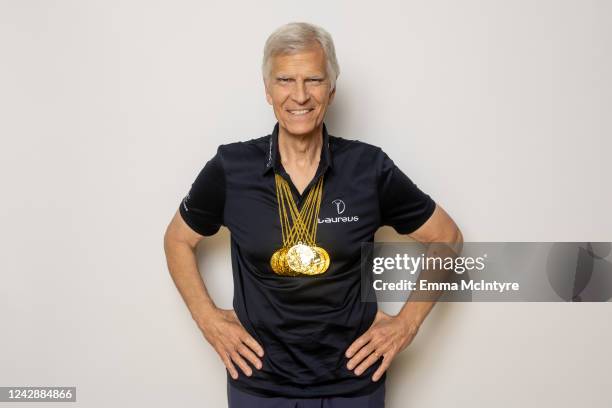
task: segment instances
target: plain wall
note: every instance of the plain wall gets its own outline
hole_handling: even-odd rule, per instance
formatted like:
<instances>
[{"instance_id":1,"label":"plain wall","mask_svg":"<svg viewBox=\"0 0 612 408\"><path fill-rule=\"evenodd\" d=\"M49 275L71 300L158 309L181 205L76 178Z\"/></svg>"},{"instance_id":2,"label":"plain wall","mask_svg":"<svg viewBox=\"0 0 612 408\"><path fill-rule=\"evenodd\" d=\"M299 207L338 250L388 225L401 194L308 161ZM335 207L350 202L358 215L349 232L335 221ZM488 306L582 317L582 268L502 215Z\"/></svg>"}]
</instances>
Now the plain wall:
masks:
<instances>
[{"instance_id":1,"label":"plain wall","mask_svg":"<svg viewBox=\"0 0 612 408\"><path fill-rule=\"evenodd\" d=\"M0 386L77 386L77 407L139 406L226 407L226 370L192 320L168 273L162 246L164 230L196 175L220 144L269 134L276 120L265 99L260 67L263 44L272 30L289 21L307 21L323 26L333 35L341 68L336 97L325 121L331 134L380 145L411 178L449 212L462 229L466 241L612 241L610 174L612 90L612 3L605 1L309 1L304 3L281 1L0 1L0 174L1 182ZM396 358L388 374L387 407L609 407L612 403L610 304L556 303L436 304L412 345ZM231 308L232 287L228 231L224 229L198 247L200 269L219 307ZM379 240L403 240L388 228L377 234ZM384 304L386 310L397 310L400 304Z\"/></svg>"}]
</instances>

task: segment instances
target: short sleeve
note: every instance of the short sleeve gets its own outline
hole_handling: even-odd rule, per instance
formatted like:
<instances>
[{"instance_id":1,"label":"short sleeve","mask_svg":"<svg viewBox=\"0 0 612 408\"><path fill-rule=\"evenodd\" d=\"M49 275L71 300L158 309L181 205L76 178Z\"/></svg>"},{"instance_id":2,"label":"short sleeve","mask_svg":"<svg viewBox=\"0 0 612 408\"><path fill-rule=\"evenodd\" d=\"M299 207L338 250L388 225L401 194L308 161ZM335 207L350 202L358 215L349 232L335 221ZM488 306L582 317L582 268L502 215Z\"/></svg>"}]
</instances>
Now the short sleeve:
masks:
<instances>
[{"instance_id":1,"label":"short sleeve","mask_svg":"<svg viewBox=\"0 0 612 408\"><path fill-rule=\"evenodd\" d=\"M225 176L221 156L218 150L216 155L206 163L197 176L186 196L183 198L179 208L180 213L183 219L190 228L201 235L208 236L215 234L223 224L223 212L225 201Z\"/></svg>"},{"instance_id":2,"label":"short sleeve","mask_svg":"<svg viewBox=\"0 0 612 408\"><path fill-rule=\"evenodd\" d=\"M381 217L381 224L392 226L399 234L409 234L415 231L427 221L434 212L436 205L433 199L419 188L413 181L398 168L385 152L379 150L377 159L378 173L378 184L379 202Z\"/></svg>"}]
</instances>

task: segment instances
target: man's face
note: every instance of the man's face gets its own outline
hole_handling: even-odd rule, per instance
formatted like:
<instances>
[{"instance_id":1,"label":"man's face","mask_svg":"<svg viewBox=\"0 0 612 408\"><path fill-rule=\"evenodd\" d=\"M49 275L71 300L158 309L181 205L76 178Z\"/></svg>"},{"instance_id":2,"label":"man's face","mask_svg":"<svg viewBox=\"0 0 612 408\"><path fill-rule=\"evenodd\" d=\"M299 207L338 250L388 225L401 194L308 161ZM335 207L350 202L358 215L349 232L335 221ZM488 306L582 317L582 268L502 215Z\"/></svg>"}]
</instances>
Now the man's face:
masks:
<instances>
[{"instance_id":1,"label":"man's face","mask_svg":"<svg viewBox=\"0 0 612 408\"><path fill-rule=\"evenodd\" d=\"M332 101L336 91L330 92L331 83L326 71L326 64L324 52L321 46L318 44L306 50L295 54L272 57L270 74L266 89L266 100L272 105L280 127L285 128L289 133L297 135L310 133L322 124L327 108Z\"/></svg>"}]
</instances>

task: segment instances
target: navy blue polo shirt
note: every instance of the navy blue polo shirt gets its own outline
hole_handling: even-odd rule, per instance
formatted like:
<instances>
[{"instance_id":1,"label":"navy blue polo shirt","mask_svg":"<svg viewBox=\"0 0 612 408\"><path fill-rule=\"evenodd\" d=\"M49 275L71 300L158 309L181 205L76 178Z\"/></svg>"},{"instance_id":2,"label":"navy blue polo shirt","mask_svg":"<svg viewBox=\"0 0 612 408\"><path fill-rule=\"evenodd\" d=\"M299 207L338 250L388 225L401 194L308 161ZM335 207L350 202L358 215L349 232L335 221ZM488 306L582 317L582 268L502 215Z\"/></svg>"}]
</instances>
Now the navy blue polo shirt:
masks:
<instances>
[{"instance_id":1,"label":"navy blue polo shirt","mask_svg":"<svg viewBox=\"0 0 612 408\"><path fill-rule=\"evenodd\" d=\"M433 213L436 203L404 174L380 148L364 142L329 135L323 123L321 156L315 176L301 195L281 164L278 142L278 121L271 134L249 140L220 145L215 155L203 167L180 204L180 213L186 223L195 231L204 236L214 235L223 225L231 232L231 258L234 286L233 307L242 325L265 348L262 370L254 369L250 378L237 367L240 376L235 380L227 373L227 380L242 391L265 397L279 396L312 398L338 396L352 397L370 394L386 379L386 373L375 383L371 379L382 358L359 376L347 369L345 352L349 345L370 327L377 311L377 303L361 301L360 259L362 242L373 242L376 230L383 225L390 225L399 233L408 234L420 227ZM330 257L330 266L324 274L313 276L278 276L270 268L270 256L283 245L275 186L275 171L287 180L299 209L319 175L323 174L324 184L316 238L318 245L326 249Z\"/></svg>"}]
</instances>

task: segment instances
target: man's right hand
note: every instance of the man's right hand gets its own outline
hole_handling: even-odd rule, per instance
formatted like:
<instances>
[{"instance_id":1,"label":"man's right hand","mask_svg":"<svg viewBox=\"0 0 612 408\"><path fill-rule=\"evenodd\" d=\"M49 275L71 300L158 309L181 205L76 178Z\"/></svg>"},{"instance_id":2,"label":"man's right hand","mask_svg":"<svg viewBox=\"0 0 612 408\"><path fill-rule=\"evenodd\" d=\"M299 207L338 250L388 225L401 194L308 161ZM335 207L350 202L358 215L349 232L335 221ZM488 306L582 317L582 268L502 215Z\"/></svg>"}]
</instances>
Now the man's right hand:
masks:
<instances>
[{"instance_id":1,"label":"man's right hand","mask_svg":"<svg viewBox=\"0 0 612 408\"><path fill-rule=\"evenodd\" d=\"M262 369L262 363L258 356L263 357L264 351L260 344L249 334L239 321L235 312L233 309L219 309L217 308L213 314L208 316L206 322L198 324L207 341L211 344L218 354L225 365L232 378L237 379L238 373L234 365L235 362L247 376L252 376L252 370L245 360L245 358L249 361L258 369Z\"/></svg>"}]
</instances>

